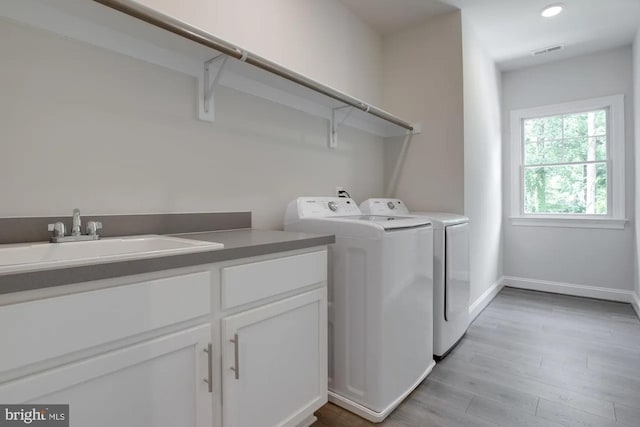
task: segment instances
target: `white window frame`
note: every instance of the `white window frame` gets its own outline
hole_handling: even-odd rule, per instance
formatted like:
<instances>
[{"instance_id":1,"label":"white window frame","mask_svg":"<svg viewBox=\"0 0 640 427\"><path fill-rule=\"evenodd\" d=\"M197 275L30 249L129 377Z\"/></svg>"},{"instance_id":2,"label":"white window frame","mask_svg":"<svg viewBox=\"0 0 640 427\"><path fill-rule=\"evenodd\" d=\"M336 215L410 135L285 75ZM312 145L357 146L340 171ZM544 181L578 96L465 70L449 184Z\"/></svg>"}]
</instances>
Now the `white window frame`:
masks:
<instances>
[{"instance_id":1,"label":"white window frame","mask_svg":"<svg viewBox=\"0 0 640 427\"><path fill-rule=\"evenodd\" d=\"M511 111L511 165L510 169L511 185L511 224L518 226L569 227L590 228L603 228L624 229L627 220L625 216L625 150L624 95L615 95L604 97ZM524 214L524 158L523 154L524 120L528 119L577 113L597 110L608 109L608 142L607 181L608 211L607 215L565 214L546 214L542 213L530 214Z\"/></svg>"}]
</instances>

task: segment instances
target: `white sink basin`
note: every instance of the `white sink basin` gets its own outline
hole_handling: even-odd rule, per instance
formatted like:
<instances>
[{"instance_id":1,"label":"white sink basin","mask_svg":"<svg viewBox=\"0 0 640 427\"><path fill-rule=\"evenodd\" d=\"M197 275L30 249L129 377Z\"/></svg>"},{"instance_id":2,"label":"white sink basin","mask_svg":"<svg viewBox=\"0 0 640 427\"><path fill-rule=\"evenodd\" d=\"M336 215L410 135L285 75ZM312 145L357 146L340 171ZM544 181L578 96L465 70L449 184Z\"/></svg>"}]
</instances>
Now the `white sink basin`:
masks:
<instances>
[{"instance_id":1,"label":"white sink basin","mask_svg":"<svg viewBox=\"0 0 640 427\"><path fill-rule=\"evenodd\" d=\"M163 236L149 235L118 238L107 238L95 241L56 243L44 243L9 245L0 245L0 274L6 274L56 268L130 260L205 251L224 248L224 244Z\"/></svg>"}]
</instances>

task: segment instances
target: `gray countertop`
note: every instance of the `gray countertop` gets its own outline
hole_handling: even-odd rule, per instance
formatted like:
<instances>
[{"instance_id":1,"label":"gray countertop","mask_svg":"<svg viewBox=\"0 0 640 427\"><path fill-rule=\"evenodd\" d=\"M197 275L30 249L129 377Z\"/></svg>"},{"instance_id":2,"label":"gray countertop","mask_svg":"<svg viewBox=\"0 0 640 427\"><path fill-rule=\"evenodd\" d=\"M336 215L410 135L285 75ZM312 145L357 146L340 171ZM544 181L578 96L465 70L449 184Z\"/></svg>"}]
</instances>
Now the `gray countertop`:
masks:
<instances>
[{"instance_id":1,"label":"gray countertop","mask_svg":"<svg viewBox=\"0 0 640 427\"><path fill-rule=\"evenodd\" d=\"M319 244L327 244L335 241L334 237L330 235L322 235L283 231L269 230L243 229L241 230L218 231L177 234L171 234L170 236L178 237L210 242L216 242L224 244L224 250L230 249L262 247L272 245L280 246L284 244L297 244L318 239L325 241ZM278 252L281 250L277 250L273 252ZM304 246L309 247L314 245Z\"/></svg>"},{"instance_id":2,"label":"gray countertop","mask_svg":"<svg viewBox=\"0 0 640 427\"><path fill-rule=\"evenodd\" d=\"M203 252L117 262L95 264L82 266L4 275L0 276L0 294L4 294L70 284L100 280L164 270L206 264L235 259L244 258L313 247L327 245L335 242L335 236L268 230L241 229L237 230L192 233L186 234L174 234L173 236L197 240L223 243L225 248Z\"/></svg>"}]
</instances>

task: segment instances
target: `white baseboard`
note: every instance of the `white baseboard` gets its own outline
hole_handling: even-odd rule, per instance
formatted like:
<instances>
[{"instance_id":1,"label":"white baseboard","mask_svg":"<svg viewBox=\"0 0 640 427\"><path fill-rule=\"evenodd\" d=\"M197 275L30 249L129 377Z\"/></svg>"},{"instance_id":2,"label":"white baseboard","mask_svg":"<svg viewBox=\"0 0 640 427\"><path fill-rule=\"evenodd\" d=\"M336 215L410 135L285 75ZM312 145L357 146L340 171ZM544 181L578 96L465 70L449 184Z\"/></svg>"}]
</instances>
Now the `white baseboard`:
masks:
<instances>
[{"instance_id":1,"label":"white baseboard","mask_svg":"<svg viewBox=\"0 0 640 427\"><path fill-rule=\"evenodd\" d=\"M632 303L634 294L632 291L607 288L566 283L524 278L518 277L505 276L503 279L504 286L509 287L531 290L547 292L567 295L584 297L628 303Z\"/></svg>"},{"instance_id":2,"label":"white baseboard","mask_svg":"<svg viewBox=\"0 0 640 427\"><path fill-rule=\"evenodd\" d=\"M492 285L474 302L470 305L469 310L470 322L472 322L489 304L502 289L504 285L504 278L501 278Z\"/></svg>"},{"instance_id":3,"label":"white baseboard","mask_svg":"<svg viewBox=\"0 0 640 427\"><path fill-rule=\"evenodd\" d=\"M640 297L637 292L636 294L635 291L632 295L632 299L631 303L636 313L640 320Z\"/></svg>"}]
</instances>

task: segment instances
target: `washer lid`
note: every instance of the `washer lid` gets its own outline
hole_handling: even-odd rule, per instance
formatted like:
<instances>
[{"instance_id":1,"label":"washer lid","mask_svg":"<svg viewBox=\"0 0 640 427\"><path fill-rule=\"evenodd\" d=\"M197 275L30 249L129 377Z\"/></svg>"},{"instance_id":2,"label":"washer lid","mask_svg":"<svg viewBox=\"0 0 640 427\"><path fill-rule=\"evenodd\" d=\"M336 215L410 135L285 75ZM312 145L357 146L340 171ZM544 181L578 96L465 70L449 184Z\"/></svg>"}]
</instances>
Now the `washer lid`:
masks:
<instances>
[{"instance_id":1,"label":"washer lid","mask_svg":"<svg viewBox=\"0 0 640 427\"><path fill-rule=\"evenodd\" d=\"M381 226L386 230L393 230L424 227L431 225L431 221L427 218L415 217L391 216L381 215L353 215L349 216L334 217L334 218L347 220L360 221L367 221L372 222Z\"/></svg>"},{"instance_id":2,"label":"washer lid","mask_svg":"<svg viewBox=\"0 0 640 427\"><path fill-rule=\"evenodd\" d=\"M469 218L465 216L457 214L452 213L438 212L411 212L411 215L417 215L424 216L432 221L434 228L441 228L453 225L461 224L469 222Z\"/></svg>"}]
</instances>

